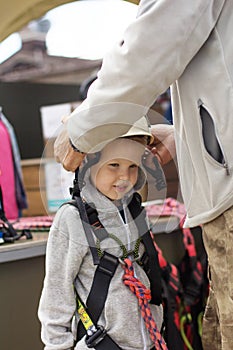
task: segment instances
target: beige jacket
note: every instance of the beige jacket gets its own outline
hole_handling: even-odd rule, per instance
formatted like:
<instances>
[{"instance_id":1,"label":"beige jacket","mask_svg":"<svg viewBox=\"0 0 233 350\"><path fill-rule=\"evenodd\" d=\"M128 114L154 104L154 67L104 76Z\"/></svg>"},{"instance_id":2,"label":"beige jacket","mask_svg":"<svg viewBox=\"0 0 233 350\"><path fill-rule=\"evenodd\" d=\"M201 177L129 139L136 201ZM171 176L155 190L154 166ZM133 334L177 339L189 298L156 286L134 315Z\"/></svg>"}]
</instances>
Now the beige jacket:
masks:
<instances>
[{"instance_id":1,"label":"beige jacket","mask_svg":"<svg viewBox=\"0 0 233 350\"><path fill-rule=\"evenodd\" d=\"M98 78L91 87L87 98L79 108L74 111L68 123L68 129L71 139L78 149L86 152L95 145L121 134L127 130L131 124L145 113L159 95L172 85L171 89L178 161L182 193L188 214L186 222L187 227L208 222L233 205L233 180L232 176L233 156L232 148L233 130L233 43L232 39L233 25L233 0L175 0L142 0L139 6L138 18L129 26L124 35L105 56ZM216 157L214 148L217 144L219 154Z\"/></svg>"}]
</instances>

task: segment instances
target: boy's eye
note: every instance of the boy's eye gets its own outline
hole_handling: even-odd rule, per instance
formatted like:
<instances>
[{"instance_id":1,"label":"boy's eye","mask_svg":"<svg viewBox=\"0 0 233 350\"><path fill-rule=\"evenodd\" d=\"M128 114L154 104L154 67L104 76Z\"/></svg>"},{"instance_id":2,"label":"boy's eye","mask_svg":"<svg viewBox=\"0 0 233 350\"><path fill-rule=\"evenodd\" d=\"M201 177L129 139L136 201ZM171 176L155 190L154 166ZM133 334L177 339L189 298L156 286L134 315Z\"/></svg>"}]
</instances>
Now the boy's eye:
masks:
<instances>
[{"instance_id":1,"label":"boy's eye","mask_svg":"<svg viewBox=\"0 0 233 350\"><path fill-rule=\"evenodd\" d=\"M138 165L137 164L134 164L130 165L130 168L138 168Z\"/></svg>"},{"instance_id":2,"label":"boy's eye","mask_svg":"<svg viewBox=\"0 0 233 350\"><path fill-rule=\"evenodd\" d=\"M110 163L109 166L114 167L118 167L120 165L117 163Z\"/></svg>"}]
</instances>

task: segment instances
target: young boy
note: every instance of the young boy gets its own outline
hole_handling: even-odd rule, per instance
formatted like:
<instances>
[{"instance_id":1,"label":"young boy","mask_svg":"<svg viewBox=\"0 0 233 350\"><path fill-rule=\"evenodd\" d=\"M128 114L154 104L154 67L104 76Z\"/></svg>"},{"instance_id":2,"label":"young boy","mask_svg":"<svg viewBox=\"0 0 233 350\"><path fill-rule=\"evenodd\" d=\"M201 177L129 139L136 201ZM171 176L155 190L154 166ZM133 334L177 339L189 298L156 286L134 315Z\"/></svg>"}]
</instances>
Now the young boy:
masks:
<instances>
[{"instance_id":1,"label":"young boy","mask_svg":"<svg viewBox=\"0 0 233 350\"><path fill-rule=\"evenodd\" d=\"M121 258L124 250L128 252L127 258L131 261L134 271L134 276L149 289L150 283L146 273L133 257L132 253L138 248L138 254L141 258L145 250L143 243L138 246L139 238L144 232L139 232L128 206L134 192L140 190L145 183L146 177L141 162L146 146L153 138L149 131L148 124L146 118L142 118L124 136L109 143L99 152L95 154L88 154L84 160L79 179L82 200L97 210L99 220L110 235L99 242L98 250ZM85 234L84 227L77 208L72 205L63 205L57 212L49 235L46 258L46 273L43 290L39 307L39 318L42 324L42 339L46 350L67 350L73 347L77 325L72 321L77 311L74 284L80 299L85 304L92 285L96 267L93 263L91 250ZM123 264L118 265L110 283L109 288L103 310L98 321L98 325L102 325L108 334L119 347L119 349L130 350L146 350L155 349L154 344L145 325L140 309L138 299L123 282L124 268L124 262L120 259ZM150 308L158 330L161 329L163 316L162 307L150 304ZM88 350L84 335L75 346L75 350Z\"/></svg>"}]
</instances>

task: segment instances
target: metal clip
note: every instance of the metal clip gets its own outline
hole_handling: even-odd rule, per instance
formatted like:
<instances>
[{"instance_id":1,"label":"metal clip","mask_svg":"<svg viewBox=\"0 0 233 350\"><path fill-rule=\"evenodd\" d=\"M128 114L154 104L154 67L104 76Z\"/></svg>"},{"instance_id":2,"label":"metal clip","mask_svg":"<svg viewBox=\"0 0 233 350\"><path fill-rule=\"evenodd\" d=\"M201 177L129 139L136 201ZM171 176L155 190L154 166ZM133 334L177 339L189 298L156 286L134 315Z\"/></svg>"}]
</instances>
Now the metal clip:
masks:
<instances>
[{"instance_id":1,"label":"metal clip","mask_svg":"<svg viewBox=\"0 0 233 350\"><path fill-rule=\"evenodd\" d=\"M86 344L88 348L95 348L95 346L101 342L104 338L106 334L106 331L103 326L98 326L97 330L90 336L87 336L85 340Z\"/></svg>"}]
</instances>

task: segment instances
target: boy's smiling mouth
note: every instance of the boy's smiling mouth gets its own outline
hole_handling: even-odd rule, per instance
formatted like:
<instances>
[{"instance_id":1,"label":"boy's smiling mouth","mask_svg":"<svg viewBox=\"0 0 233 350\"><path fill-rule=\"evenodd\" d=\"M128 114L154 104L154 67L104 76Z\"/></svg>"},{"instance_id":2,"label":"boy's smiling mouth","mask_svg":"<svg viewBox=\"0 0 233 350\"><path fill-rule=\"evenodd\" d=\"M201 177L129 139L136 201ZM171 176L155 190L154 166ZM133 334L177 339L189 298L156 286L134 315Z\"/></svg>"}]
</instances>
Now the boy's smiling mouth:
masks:
<instances>
[{"instance_id":1,"label":"boy's smiling mouth","mask_svg":"<svg viewBox=\"0 0 233 350\"><path fill-rule=\"evenodd\" d=\"M116 191L121 193L125 192L130 189L131 185L130 182L126 181L123 182L119 183L118 183L113 186L114 187Z\"/></svg>"}]
</instances>

